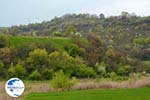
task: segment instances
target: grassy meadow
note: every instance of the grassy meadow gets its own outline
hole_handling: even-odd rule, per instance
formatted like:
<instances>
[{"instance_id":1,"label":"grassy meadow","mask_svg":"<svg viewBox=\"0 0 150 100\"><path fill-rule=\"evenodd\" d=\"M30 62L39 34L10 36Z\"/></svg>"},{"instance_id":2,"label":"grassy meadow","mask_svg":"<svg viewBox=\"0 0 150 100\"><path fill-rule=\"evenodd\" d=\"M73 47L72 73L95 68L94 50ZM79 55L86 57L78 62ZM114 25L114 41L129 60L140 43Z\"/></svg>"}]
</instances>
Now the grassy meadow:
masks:
<instances>
[{"instance_id":1,"label":"grassy meadow","mask_svg":"<svg viewBox=\"0 0 150 100\"><path fill-rule=\"evenodd\" d=\"M29 95L28 96L25 100L149 100L150 96L149 94L150 92L150 88L142 88L138 89L120 89L104 90L106 89L102 90L90 90L78 91L62 92L46 93L33 93Z\"/></svg>"}]
</instances>

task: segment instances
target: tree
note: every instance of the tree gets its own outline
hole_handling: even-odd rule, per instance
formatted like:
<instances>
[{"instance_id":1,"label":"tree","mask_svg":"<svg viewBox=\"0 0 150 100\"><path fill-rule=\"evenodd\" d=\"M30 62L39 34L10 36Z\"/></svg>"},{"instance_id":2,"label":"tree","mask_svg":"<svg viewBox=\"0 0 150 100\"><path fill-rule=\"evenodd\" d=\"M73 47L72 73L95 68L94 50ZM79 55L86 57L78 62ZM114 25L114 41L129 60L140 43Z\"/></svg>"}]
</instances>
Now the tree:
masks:
<instances>
[{"instance_id":1,"label":"tree","mask_svg":"<svg viewBox=\"0 0 150 100\"><path fill-rule=\"evenodd\" d=\"M4 69L4 64L0 59L0 79L6 77L5 74L6 76L5 67Z\"/></svg>"},{"instance_id":2,"label":"tree","mask_svg":"<svg viewBox=\"0 0 150 100\"><path fill-rule=\"evenodd\" d=\"M102 13L99 15L100 19L105 19L105 15Z\"/></svg>"},{"instance_id":3,"label":"tree","mask_svg":"<svg viewBox=\"0 0 150 100\"><path fill-rule=\"evenodd\" d=\"M44 68L41 73L42 79L43 80L48 80L52 78L53 73L54 73L52 69Z\"/></svg>"},{"instance_id":4,"label":"tree","mask_svg":"<svg viewBox=\"0 0 150 100\"><path fill-rule=\"evenodd\" d=\"M29 55L28 59L27 57L27 62L26 60L28 67L27 65L28 72L31 72L36 69L41 70L43 67L48 66L49 66L48 61L48 54L46 50L44 49L35 49L35 50L30 52Z\"/></svg>"},{"instance_id":5,"label":"tree","mask_svg":"<svg viewBox=\"0 0 150 100\"><path fill-rule=\"evenodd\" d=\"M71 88L77 81L75 78L71 78L71 80L67 74L66 76L62 70L58 71L60 72L56 72L51 81L51 86L56 89L66 90L70 90Z\"/></svg>"},{"instance_id":6,"label":"tree","mask_svg":"<svg viewBox=\"0 0 150 100\"><path fill-rule=\"evenodd\" d=\"M41 78L41 74L37 71L39 70L35 70L29 75L29 79L34 80L40 80Z\"/></svg>"},{"instance_id":7,"label":"tree","mask_svg":"<svg viewBox=\"0 0 150 100\"><path fill-rule=\"evenodd\" d=\"M106 67L107 72L113 72L111 71L116 72L117 72L118 68L118 67L120 64L124 65L128 64L127 55L125 53L118 51L113 48L109 48L106 52L104 57L103 58L104 62L109 65Z\"/></svg>"},{"instance_id":8,"label":"tree","mask_svg":"<svg viewBox=\"0 0 150 100\"><path fill-rule=\"evenodd\" d=\"M24 78L25 74L26 74L26 70L25 67L21 66L23 65L18 64L15 66L11 65L8 71L9 73L9 77L13 77Z\"/></svg>"},{"instance_id":9,"label":"tree","mask_svg":"<svg viewBox=\"0 0 150 100\"><path fill-rule=\"evenodd\" d=\"M86 53L84 59L86 60L86 64L89 66L94 67L97 61L98 62L101 60L105 53L105 49L106 49L104 41L100 36L95 36L97 35L91 33L87 35L88 44L86 45L85 46Z\"/></svg>"},{"instance_id":10,"label":"tree","mask_svg":"<svg viewBox=\"0 0 150 100\"><path fill-rule=\"evenodd\" d=\"M126 17L126 18L130 17L130 14L127 12L123 11L121 14L122 17Z\"/></svg>"},{"instance_id":11,"label":"tree","mask_svg":"<svg viewBox=\"0 0 150 100\"><path fill-rule=\"evenodd\" d=\"M59 31L56 31L52 33L52 36L59 37L63 36L61 35L63 34Z\"/></svg>"},{"instance_id":12,"label":"tree","mask_svg":"<svg viewBox=\"0 0 150 100\"><path fill-rule=\"evenodd\" d=\"M69 25L68 27L67 25L66 32L65 31L66 35L70 36L71 35L75 34L77 31L77 29L73 26Z\"/></svg>"},{"instance_id":13,"label":"tree","mask_svg":"<svg viewBox=\"0 0 150 100\"><path fill-rule=\"evenodd\" d=\"M81 78L85 77L83 78L88 77L95 77L96 75L95 71L93 70L94 69L84 64L84 62L81 58L77 56L74 58L69 55L65 52L59 52L58 51L51 53L49 56L50 64L52 68L54 71L63 70L63 72L64 72L69 75L72 76L81 77L79 78L83 77Z\"/></svg>"},{"instance_id":14,"label":"tree","mask_svg":"<svg viewBox=\"0 0 150 100\"><path fill-rule=\"evenodd\" d=\"M66 47L66 49L69 55L73 57L74 57L80 54L81 50L78 46L73 44L74 45L70 45Z\"/></svg>"},{"instance_id":15,"label":"tree","mask_svg":"<svg viewBox=\"0 0 150 100\"><path fill-rule=\"evenodd\" d=\"M8 46L8 37L5 35L0 35L0 48L3 48Z\"/></svg>"},{"instance_id":16,"label":"tree","mask_svg":"<svg viewBox=\"0 0 150 100\"><path fill-rule=\"evenodd\" d=\"M33 44L28 45L30 44L24 44L16 46L14 51L17 51L15 52L17 57L24 60L25 59L28 57L30 51L31 52L32 51L37 47Z\"/></svg>"},{"instance_id":17,"label":"tree","mask_svg":"<svg viewBox=\"0 0 150 100\"><path fill-rule=\"evenodd\" d=\"M118 68L117 73L118 75L123 76L129 76L129 75L131 72L131 66L129 65L120 65Z\"/></svg>"},{"instance_id":18,"label":"tree","mask_svg":"<svg viewBox=\"0 0 150 100\"><path fill-rule=\"evenodd\" d=\"M103 77L105 77L107 72L106 73L106 68L108 65L104 63L106 62L102 61L101 63L96 63L96 65L95 65L97 73L101 75Z\"/></svg>"},{"instance_id":19,"label":"tree","mask_svg":"<svg viewBox=\"0 0 150 100\"><path fill-rule=\"evenodd\" d=\"M44 64L44 63L47 59L48 58L48 54L46 50L44 49L35 49L35 50L30 52L29 55L29 56L33 62L38 63Z\"/></svg>"},{"instance_id":20,"label":"tree","mask_svg":"<svg viewBox=\"0 0 150 100\"><path fill-rule=\"evenodd\" d=\"M6 47L4 48L0 48L0 58L3 62L7 69L8 67L11 63L13 60L14 62L15 56L13 59L12 56L13 56L11 52L12 52L10 48Z\"/></svg>"}]
</instances>

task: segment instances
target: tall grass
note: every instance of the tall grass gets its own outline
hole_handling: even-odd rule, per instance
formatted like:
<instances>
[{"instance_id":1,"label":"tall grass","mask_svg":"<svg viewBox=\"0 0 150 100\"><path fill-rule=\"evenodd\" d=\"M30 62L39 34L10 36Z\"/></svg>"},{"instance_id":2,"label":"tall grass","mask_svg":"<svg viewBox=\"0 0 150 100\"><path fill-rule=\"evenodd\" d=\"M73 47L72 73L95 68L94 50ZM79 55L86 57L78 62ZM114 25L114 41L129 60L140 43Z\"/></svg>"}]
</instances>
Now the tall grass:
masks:
<instances>
[{"instance_id":1,"label":"tall grass","mask_svg":"<svg viewBox=\"0 0 150 100\"><path fill-rule=\"evenodd\" d=\"M97 82L84 82L76 84L76 85L72 88L76 90L80 90L95 89L102 89L100 88L106 89L121 88L138 88L150 86L150 77L143 77L143 78L138 80L132 79L125 81L119 82L111 81Z\"/></svg>"}]
</instances>

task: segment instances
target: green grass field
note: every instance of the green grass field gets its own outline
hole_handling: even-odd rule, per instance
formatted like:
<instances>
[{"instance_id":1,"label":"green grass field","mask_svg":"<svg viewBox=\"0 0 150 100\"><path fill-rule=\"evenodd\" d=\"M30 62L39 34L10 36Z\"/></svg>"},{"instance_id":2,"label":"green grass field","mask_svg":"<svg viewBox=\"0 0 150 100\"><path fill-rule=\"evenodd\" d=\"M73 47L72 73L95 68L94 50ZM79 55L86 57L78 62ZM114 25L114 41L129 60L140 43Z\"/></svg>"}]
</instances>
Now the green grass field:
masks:
<instances>
[{"instance_id":1,"label":"green grass field","mask_svg":"<svg viewBox=\"0 0 150 100\"><path fill-rule=\"evenodd\" d=\"M147 88L133 89L120 89L104 90L88 90L76 91L64 92L60 92L44 93L35 93L29 94L25 100L150 100L150 88L146 87Z\"/></svg>"},{"instance_id":2,"label":"green grass field","mask_svg":"<svg viewBox=\"0 0 150 100\"><path fill-rule=\"evenodd\" d=\"M60 38L54 37L56 38L52 37L51 38L49 37L50 38L40 37L36 38L34 37L30 37L16 36L9 36L9 45L10 47L14 47L24 44L29 44L37 42L46 43L44 42L49 42L53 44L55 46L61 49L63 49L65 45L70 45L68 44L72 43L72 40L67 38Z\"/></svg>"}]
</instances>

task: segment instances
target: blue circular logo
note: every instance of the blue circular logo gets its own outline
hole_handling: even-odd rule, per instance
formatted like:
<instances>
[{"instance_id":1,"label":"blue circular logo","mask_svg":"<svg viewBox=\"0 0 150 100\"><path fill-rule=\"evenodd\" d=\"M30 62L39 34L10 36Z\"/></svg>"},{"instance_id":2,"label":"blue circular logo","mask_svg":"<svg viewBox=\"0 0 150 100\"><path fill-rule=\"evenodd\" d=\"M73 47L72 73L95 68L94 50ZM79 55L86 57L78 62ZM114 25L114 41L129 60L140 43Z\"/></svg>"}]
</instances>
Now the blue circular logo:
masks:
<instances>
[{"instance_id":1,"label":"blue circular logo","mask_svg":"<svg viewBox=\"0 0 150 100\"><path fill-rule=\"evenodd\" d=\"M17 97L21 96L24 91L25 87L23 81L18 78L12 78L8 80L5 85L5 89L7 94L12 97Z\"/></svg>"}]
</instances>

